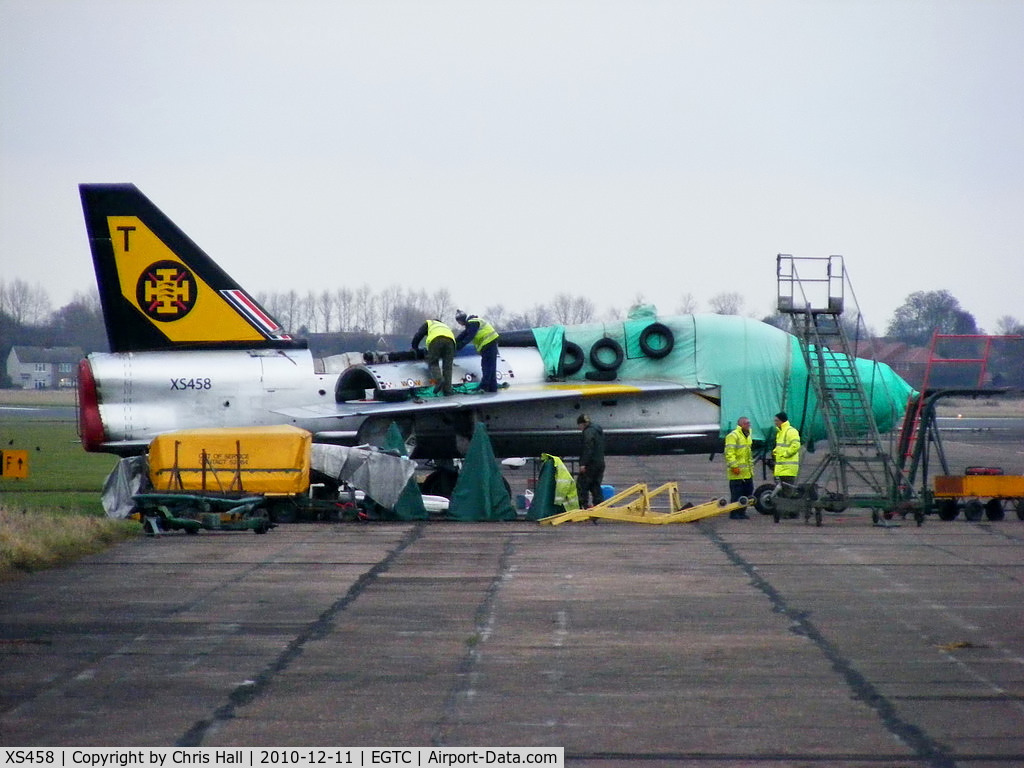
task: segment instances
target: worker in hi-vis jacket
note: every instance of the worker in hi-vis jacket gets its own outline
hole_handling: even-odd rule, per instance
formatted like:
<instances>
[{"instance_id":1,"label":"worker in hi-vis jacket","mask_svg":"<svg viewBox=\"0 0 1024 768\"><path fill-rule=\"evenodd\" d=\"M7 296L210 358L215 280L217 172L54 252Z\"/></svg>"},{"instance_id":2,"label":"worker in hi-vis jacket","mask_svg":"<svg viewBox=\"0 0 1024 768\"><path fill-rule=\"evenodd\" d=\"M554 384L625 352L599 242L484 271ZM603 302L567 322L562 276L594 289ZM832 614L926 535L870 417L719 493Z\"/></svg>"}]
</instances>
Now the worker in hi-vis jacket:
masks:
<instances>
[{"instance_id":1,"label":"worker in hi-vis jacket","mask_svg":"<svg viewBox=\"0 0 1024 768\"><path fill-rule=\"evenodd\" d=\"M455 320L465 328L456 339L456 352L472 342L481 359L481 376L480 389L486 392L497 392L497 367L499 335L492 325L482 318L474 314L468 315L461 310L457 310Z\"/></svg>"},{"instance_id":2,"label":"worker in hi-vis jacket","mask_svg":"<svg viewBox=\"0 0 1024 768\"><path fill-rule=\"evenodd\" d=\"M730 502L735 503L742 497L753 498L753 465L750 420L744 416L738 419L736 428L726 436L724 454L726 462L730 493ZM730 513L730 519L749 519L744 508Z\"/></svg>"},{"instance_id":3,"label":"worker in hi-vis jacket","mask_svg":"<svg viewBox=\"0 0 1024 768\"><path fill-rule=\"evenodd\" d=\"M781 485L781 490L788 491L794 486L799 469L800 433L789 423L787 414L783 411L775 415L774 422L777 430L775 444L772 455L773 459L773 470L776 482Z\"/></svg>"}]
</instances>

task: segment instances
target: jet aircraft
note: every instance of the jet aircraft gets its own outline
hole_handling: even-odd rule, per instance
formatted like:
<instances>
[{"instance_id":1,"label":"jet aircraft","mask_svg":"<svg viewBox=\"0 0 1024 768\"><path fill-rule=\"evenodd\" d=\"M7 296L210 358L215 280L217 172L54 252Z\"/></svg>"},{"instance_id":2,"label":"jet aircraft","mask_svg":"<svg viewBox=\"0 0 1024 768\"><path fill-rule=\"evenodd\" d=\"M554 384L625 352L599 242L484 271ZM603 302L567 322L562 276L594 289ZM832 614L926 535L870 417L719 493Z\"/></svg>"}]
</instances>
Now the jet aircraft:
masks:
<instances>
[{"instance_id":1,"label":"jet aircraft","mask_svg":"<svg viewBox=\"0 0 1024 768\"><path fill-rule=\"evenodd\" d=\"M604 428L608 454L716 453L738 416L747 415L755 426L755 437L770 437L773 413L786 409L807 440L825 437L796 338L784 331L748 318L714 315L657 316L652 308L640 308L624 321L541 328L502 335L497 393L472 391L481 377L478 355L456 356L453 378L460 394L433 398L426 363L409 353L314 358L305 341L292 338L263 307L132 184L82 184L80 190L110 351L91 354L79 364L79 430L85 449L127 456L144 452L156 434L190 428L291 424L310 431L318 443L382 445L391 423L397 424L418 459L443 459L461 456L477 422L485 424L497 456L576 455L579 443L577 416L585 412ZM881 431L899 420L912 388L884 364L857 360Z\"/></svg>"}]
</instances>

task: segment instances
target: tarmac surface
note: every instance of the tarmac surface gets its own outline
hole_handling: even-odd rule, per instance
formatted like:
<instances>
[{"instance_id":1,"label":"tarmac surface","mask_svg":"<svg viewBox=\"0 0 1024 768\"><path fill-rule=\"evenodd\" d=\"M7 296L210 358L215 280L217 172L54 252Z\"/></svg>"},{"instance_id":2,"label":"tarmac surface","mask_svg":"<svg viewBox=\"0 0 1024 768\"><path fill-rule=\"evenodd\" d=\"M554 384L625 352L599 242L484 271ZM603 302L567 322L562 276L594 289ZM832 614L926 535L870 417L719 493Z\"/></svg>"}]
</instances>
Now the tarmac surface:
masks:
<instances>
[{"instance_id":1,"label":"tarmac surface","mask_svg":"<svg viewBox=\"0 0 1024 768\"><path fill-rule=\"evenodd\" d=\"M0 745L14 746L563 746L568 766L1024 766L1024 523L1011 512L1000 522L899 521L888 527L873 526L867 509L826 515L822 527L757 515L743 522L722 516L686 525L487 523L292 524L268 532L173 534L128 542L65 568L24 576L0 585ZM637 479L655 484L680 474L684 499L705 500L723 487L721 457L612 458L607 479L620 486ZM522 474L512 477L515 492L527 483Z\"/></svg>"}]
</instances>

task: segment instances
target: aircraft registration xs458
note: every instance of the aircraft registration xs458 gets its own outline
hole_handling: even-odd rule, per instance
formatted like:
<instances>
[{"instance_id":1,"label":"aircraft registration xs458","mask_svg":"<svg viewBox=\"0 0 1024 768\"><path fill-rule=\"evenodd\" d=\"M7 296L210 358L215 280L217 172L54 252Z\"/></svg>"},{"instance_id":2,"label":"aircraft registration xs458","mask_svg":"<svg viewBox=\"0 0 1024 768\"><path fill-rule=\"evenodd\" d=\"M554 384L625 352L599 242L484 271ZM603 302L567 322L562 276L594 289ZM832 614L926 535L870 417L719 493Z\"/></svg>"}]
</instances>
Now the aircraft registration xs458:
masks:
<instances>
[{"instance_id":1,"label":"aircraft registration xs458","mask_svg":"<svg viewBox=\"0 0 1024 768\"><path fill-rule=\"evenodd\" d=\"M132 184L83 184L80 191L111 352L90 354L79 367L80 431L85 450L131 455L145 452L154 435L191 428L291 424L311 431L316 442L380 445L393 421L419 458L450 458L460 455L477 422L485 424L497 456L576 455L579 443L577 416L584 411L605 430L608 454L704 453L717 451L739 415L751 417L757 437L767 437L774 413L784 408L808 440L825 436L795 337L754 319L702 314L658 319L650 308L620 322L543 328L503 335L498 370L501 387L495 394L469 391L481 379L478 355L457 356L453 379L467 392L446 397L421 396L430 381L424 361L347 363L349 355L315 360L305 342L291 338L263 308ZM889 428L901 415L911 388L885 365L857 360L881 430Z\"/></svg>"}]
</instances>

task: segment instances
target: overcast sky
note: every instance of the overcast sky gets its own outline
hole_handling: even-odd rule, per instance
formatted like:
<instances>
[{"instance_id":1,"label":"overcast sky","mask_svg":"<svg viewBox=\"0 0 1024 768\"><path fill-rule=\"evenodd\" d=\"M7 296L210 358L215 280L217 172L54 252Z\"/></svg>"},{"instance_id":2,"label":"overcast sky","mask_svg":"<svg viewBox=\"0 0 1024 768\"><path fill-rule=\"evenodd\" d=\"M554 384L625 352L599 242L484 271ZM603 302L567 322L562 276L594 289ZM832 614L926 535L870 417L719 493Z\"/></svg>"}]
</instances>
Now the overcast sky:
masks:
<instances>
[{"instance_id":1,"label":"overcast sky","mask_svg":"<svg viewBox=\"0 0 1024 768\"><path fill-rule=\"evenodd\" d=\"M449 289L457 306L476 312L497 304L518 312L565 292L590 297L600 311L628 307L639 295L670 315L690 293L703 311L716 293L741 291L747 313L762 317L774 307L776 253L815 258L841 253L868 324L880 331L912 291L947 289L991 332L1002 315L1024 316L1024 0L971 0L594 2L413 2L165 0L0 0L0 277L44 284L57 307L94 282L77 187L80 182L133 182L250 292L351 287Z\"/></svg>"}]
</instances>

